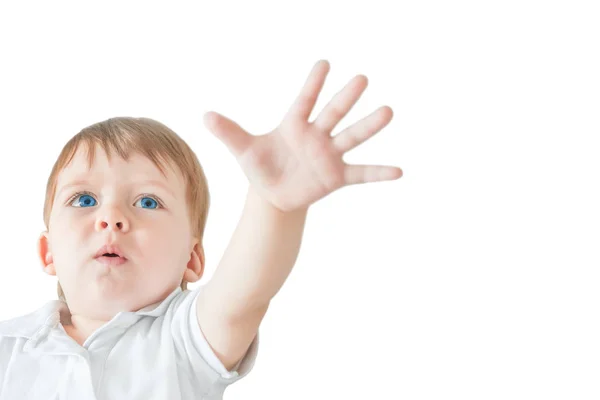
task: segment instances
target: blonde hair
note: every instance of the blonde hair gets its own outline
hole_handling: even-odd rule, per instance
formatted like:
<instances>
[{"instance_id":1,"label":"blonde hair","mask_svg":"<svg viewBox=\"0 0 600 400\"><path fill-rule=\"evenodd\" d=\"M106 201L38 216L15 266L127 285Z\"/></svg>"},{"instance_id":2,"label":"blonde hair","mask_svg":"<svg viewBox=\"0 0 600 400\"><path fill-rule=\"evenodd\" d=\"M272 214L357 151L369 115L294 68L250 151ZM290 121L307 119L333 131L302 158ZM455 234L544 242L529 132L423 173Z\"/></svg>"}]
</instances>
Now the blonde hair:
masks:
<instances>
[{"instance_id":1,"label":"blonde hair","mask_svg":"<svg viewBox=\"0 0 600 400\"><path fill-rule=\"evenodd\" d=\"M89 126L83 129L69 140L63 148L51 171L47 184L43 216L46 229L49 230L49 219L56 192L57 178L59 173L69 164L79 147L83 144L87 146L89 168L93 164L96 144L100 145L109 159L114 152L123 159L127 160L131 153L137 152L151 160L164 175L165 162L169 162L178 167L184 179L186 186L186 198L193 236L198 239L201 246L205 228L210 201L207 181L202 167L197 157L185 141L172 130L160 122L149 118L115 117ZM62 288L58 282L57 287L57 293L60 300L66 301ZM187 290L187 282L182 279L181 286L182 290Z\"/></svg>"}]
</instances>

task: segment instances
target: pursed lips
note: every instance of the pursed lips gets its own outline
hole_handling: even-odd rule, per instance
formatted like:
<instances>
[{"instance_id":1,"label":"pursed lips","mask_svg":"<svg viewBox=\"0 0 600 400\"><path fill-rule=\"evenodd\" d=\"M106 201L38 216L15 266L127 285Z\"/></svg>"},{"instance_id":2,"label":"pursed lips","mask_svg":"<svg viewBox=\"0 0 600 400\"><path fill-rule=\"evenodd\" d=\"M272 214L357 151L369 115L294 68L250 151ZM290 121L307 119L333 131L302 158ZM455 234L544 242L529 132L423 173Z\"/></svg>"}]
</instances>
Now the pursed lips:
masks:
<instances>
[{"instance_id":1,"label":"pursed lips","mask_svg":"<svg viewBox=\"0 0 600 400\"><path fill-rule=\"evenodd\" d=\"M124 254L117 245L112 244L103 246L95 253L95 260L105 265L120 265L128 261Z\"/></svg>"}]
</instances>

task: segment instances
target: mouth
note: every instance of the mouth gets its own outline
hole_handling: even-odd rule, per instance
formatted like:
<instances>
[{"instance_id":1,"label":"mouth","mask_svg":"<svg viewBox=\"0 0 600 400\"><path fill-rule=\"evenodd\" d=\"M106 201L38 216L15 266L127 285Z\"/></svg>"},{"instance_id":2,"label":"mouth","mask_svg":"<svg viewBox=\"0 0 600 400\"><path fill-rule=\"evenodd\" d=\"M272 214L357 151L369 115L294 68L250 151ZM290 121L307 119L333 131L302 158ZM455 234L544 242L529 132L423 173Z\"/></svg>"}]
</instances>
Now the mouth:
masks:
<instances>
[{"instance_id":1,"label":"mouth","mask_svg":"<svg viewBox=\"0 0 600 400\"><path fill-rule=\"evenodd\" d=\"M101 256L108 257L120 257L120 256L114 253L106 253Z\"/></svg>"},{"instance_id":2,"label":"mouth","mask_svg":"<svg viewBox=\"0 0 600 400\"><path fill-rule=\"evenodd\" d=\"M105 245L98 250L95 255L95 260L105 265L120 265L128 261L118 246L114 245Z\"/></svg>"},{"instance_id":3,"label":"mouth","mask_svg":"<svg viewBox=\"0 0 600 400\"><path fill-rule=\"evenodd\" d=\"M125 257L121 257L115 254L110 254L108 253L95 258L96 261L102 264L112 266L121 265L128 261Z\"/></svg>"}]
</instances>

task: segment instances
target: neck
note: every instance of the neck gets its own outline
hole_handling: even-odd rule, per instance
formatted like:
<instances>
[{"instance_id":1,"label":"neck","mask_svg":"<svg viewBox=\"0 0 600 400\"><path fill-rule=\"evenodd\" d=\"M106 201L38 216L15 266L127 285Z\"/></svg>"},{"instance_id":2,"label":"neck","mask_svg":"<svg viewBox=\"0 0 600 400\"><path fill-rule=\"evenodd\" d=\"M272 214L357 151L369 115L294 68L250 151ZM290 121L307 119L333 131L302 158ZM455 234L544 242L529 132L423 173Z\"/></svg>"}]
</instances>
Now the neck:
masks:
<instances>
[{"instance_id":1,"label":"neck","mask_svg":"<svg viewBox=\"0 0 600 400\"><path fill-rule=\"evenodd\" d=\"M89 319L85 317L76 315L71 315L71 324L64 325L65 330L69 336L75 340L79 345L83 345L83 344L92 333L108 322L109 321Z\"/></svg>"}]
</instances>

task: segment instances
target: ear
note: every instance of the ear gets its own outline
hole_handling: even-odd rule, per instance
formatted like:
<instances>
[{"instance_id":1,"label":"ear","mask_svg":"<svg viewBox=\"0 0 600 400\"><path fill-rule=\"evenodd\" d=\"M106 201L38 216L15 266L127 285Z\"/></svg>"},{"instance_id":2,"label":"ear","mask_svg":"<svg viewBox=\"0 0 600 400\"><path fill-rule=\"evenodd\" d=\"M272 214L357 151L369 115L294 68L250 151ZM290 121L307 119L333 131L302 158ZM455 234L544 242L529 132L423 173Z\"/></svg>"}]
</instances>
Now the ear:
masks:
<instances>
[{"instance_id":1,"label":"ear","mask_svg":"<svg viewBox=\"0 0 600 400\"><path fill-rule=\"evenodd\" d=\"M48 231L45 231L40 234L37 245L38 249L38 254L44 270L47 274L55 276L56 275L56 271L53 260L53 257L51 253L50 248L48 236Z\"/></svg>"},{"instance_id":2,"label":"ear","mask_svg":"<svg viewBox=\"0 0 600 400\"><path fill-rule=\"evenodd\" d=\"M202 277L204 270L205 262L205 258L203 246L197 241L194 246L190 255L190 258L187 264L187 267L184 273L183 279L188 282L192 283L198 281Z\"/></svg>"}]
</instances>

